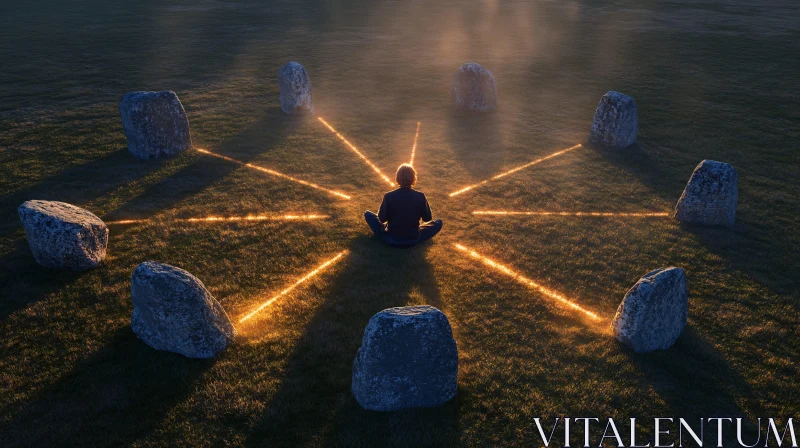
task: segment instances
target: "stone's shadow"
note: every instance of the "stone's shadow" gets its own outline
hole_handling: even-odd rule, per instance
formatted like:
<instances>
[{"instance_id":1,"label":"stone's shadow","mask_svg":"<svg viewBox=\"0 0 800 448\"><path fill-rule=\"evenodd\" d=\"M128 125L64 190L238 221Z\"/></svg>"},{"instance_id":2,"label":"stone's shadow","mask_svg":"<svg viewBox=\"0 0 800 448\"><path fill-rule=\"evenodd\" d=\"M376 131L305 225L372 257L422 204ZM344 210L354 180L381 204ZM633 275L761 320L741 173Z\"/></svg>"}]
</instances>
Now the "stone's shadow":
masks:
<instances>
[{"instance_id":1,"label":"stone's shadow","mask_svg":"<svg viewBox=\"0 0 800 448\"><path fill-rule=\"evenodd\" d=\"M776 237L785 231L778 222L752 222L742 220L750 217L737 213L737 221L734 229L683 224L684 229L696 235L702 244L710 250L726 259L736 267L781 294L791 294L800 291L800 277L796 274L800 264L791 244L783 244ZM613 150L591 147L613 164L630 173L662 199L670 203L673 210L689 179L694 168L701 160L697 160L687 165L683 159L666 159L659 154L654 154L659 149L649 145L637 143L623 150ZM742 179L740 178L739 212L742 212L742 201L748 197L742 194ZM751 213L757 213L760 204L748 204Z\"/></svg>"},{"instance_id":2,"label":"stone's shadow","mask_svg":"<svg viewBox=\"0 0 800 448\"><path fill-rule=\"evenodd\" d=\"M82 165L66 169L34 185L0 198L0 212L3 216L0 220L0 235L8 234L21 227L16 209L25 201L35 199L60 201L80 205L102 196L117 187L141 177L162 167L166 161L144 161L136 159L130 154L126 148L112 152L105 156Z\"/></svg>"},{"instance_id":3,"label":"stone's shadow","mask_svg":"<svg viewBox=\"0 0 800 448\"><path fill-rule=\"evenodd\" d=\"M476 181L482 180L496 174L503 168L507 152L502 136L500 118L498 113L481 114L475 113L461 113L451 112L448 118L447 129L447 142L452 148L454 153L470 175L474 176Z\"/></svg>"},{"instance_id":4,"label":"stone's shadow","mask_svg":"<svg viewBox=\"0 0 800 448\"><path fill-rule=\"evenodd\" d=\"M362 235L353 240L346 260L338 267L330 284L325 285L325 300L317 309L289 357L281 383L268 406L263 419L254 426L246 446L364 445L366 440L369 446L400 445L412 446L427 445L437 446L454 445L458 437L459 399L440 408L389 413L367 412L359 406L351 392L352 366L367 323L372 316L383 309L407 305L410 294L417 286L427 302L437 307L441 302L431 266L426 259L428 244L408 249L396 249L385 246L372 237Z\"/></svg>"},{"instance_id":5,"label":"stone's shadow","mask_svg":"<svg viewBox=\"0 0 800 448\"><path fill-rule=\"evenodd\" d=\"M214 361L189 359L177 354L158 351L139 341L129 326L124 326L112 335L108 343L75 366L71 371L43 390L24 407L16 412L11 412L11 404L1 410L3 415L17 415L13 419L3 422L0 434L0 445L5 447L20 446L60 446L67 442L75 446L94 446L99 434L106 446L126 446L149 436L157 427L169 411L188 396L203 373L213 365Z\"/></svg>"},{"instance_id":6,"label":"stone's shadow","mask_svg":"<svg viewBox=\"0 0 800 448\"><path fill-rule=\"evenodd\" d=\"M650 152L653 148L636 143L624 149L612 149L590 144L588 140L583 142L587 150L595 151L614 165L630 174L655 193L658 197L674 206L679 198L691 175L693 167L689 169L684 176L676 176L675 171L681 169L672 164L666 163L659 157L654 157ZM666 165L670 167L672 172L665 170Z\"/></svg>"},{"instance_id":7,"label":"stone's shadow","mask_svg":"<svg viewBox=\"0 0 800 448\"><path fill-rule=\"evenodd\" d=\"M800 298L800 276L796 275L800 267L800 260L790 244L783 244L777 238L784 229L775 228L771 229L759 223L752 225L741 221L738 216L734 229L718 226L712 227L689 224L681 224L682 229L695 235L705 247L728 260L735 266L767 286L773 291L780 294L793 295L795 299ZM799 302L786 300L786 305L794 305L795 312L800 312Z\"/></svg>"},{"instance_id":8,"label":"stone's shadow","mask_svg":"<svg viewBox=\"0 0 800 448\"><path fill-rule=\"evenodd\" d=\"M0 270L3 274L0 278L0 322L6 319L13 313L39 301L73 283L92 270L77 271L53 269L44 267L38 264L34 258L27 241L24 235L14 241L14 249L0 259ZM96 269L102 269L101 265Z\"/></svg>"},{"instance_id":9,"label":"stone's shadow","mask_svg":"<svg viewBox=\"0 0 800 448\"><path fill-rule=\"evenodd\" d=\"M150 217L158 211L170 209L180 202L199 193L212 184L221 180L237 169L242 169L241 165L215 157L201 154L198 159L171 176L153 185L140 195L107 214L103 217L108 220L138 219ZM214 148L213 152L247 163L274 148L306 121L308 117L296 117L286 116L278 107L269 109L266 115L250 125L235 137L225 142L218 148ZM270 176L265 174L265 181L269 181Z\"/></svg>"},{"instance_id":10,"label":"stone's shadow","mask_svg":"<svg viewBox=\"0 0 800 448\"><path fill-rule=\"evenodd\" d=\"M215 149L215 152L247 162L252 161L255 157L269 152L300 127L304 125L311 125L317 119L312 115L287 115L281 111L279 105L269 108L262 117L250 124L236 136L228 140ZM280 166L275 168L280 170Z\"/></svg>"},{"instance_id":11,"label":"stone's shadow","mask_svg":"<svg viewBox=\"0 0 800 448\"><path fill-rule=\"evenodd\" d=\"M652 385L660 397L665 401L672 414L663 417L683 418L696 429L701 419L717 417L732 418L743 417L744 441L755 440L757 433L754 418L766 416L748 384L740 374L730 366L721 353L708 343L691 325L687 326L672 348L643 354L638 354L621 345L621 350L639 369L645 376L648 385ZM708 442L716 440L716 432L710 431L707 423L706 438ZM744 407L735 400L737 396L745 400ZM724 444L738 445L734 438ZM728 428L727 434L734 434Z\"/></svg>"}]
</instances>

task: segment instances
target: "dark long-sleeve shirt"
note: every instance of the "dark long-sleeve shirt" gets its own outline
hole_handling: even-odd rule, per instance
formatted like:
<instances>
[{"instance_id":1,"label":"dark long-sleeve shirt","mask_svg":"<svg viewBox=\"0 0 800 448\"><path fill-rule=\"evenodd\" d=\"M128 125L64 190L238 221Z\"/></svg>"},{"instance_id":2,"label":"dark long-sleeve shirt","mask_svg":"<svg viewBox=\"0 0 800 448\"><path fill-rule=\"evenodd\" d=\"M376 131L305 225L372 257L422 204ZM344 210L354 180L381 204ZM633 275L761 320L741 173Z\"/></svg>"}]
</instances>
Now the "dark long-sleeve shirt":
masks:
<instances>
[{"instance_id":1,"label":"dark long-sleeve shirt","mask_svg":"<svg viewBox=\"0 0 800 448\"><path fill-rule=\"evenodd\" d=\"M430 207L425 194L408 187L401 187L385 194L378 215L380 221L387 225L387 231L391 237L400 240L416 240L419 236L419 230L420 220L429 221L433 218Z\"/></svg>"}]
</instances>

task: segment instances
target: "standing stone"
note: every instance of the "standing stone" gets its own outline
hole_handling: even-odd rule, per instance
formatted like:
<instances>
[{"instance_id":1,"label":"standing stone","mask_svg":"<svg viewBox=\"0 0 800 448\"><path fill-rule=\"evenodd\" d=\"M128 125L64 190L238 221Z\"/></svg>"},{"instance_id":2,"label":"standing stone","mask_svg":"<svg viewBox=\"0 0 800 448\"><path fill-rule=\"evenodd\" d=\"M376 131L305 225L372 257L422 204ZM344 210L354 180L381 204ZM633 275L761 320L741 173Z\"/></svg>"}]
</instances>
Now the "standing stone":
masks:
<instances>
[{"instance_id":1,"label":"standing stone","mask_svg":"<svg viewBox=\"0 0 800 448\"><path fill-rule=\"evenodd\" d=\"M638 114L637 105L631 97L615 91L608 91L601 99L595 112L590 135L590 144L611 148L622 149L631 145L635 142L638 130Z\"/></svg>"},{"instance_id":2,"label":"standing stone","mask_svg":"<svg viewBox=\"0 0 800 448\"><path fill-rule=\"evenodd\" d=\"M54 201L32 200L24 203L18 208L18 212L33 256L40 265L51 268L78 270L85 270L98 266L105 257L109 232L107 226L97 216L86 210L67 203Z\"/></svg>"},{"instance_id":3,"label":"standing stone","mask_svg":"<svg viewBox=\"0 0 800 448\"><path fill-rule=\"evenodd\" d=\"M366 327L361 347L358 352L354 364L352 380L352 391L359 404L367 410L390 411L407 408L430 407L442 405L452 399L456 395L458 363L457 348L448 319L442 312L432 306L411 306L386 309L373 316Z\"/></svg>"},{"instance_id":4,"label":"standing stone","mask_svg":"<svg viewBox=\"0 0 800 448\"><path fill-rule=\"evenodd\" d=\"M473 62L469 62L461 66L455 73L452 79L451 86L451 101L453 108L459 111L470 112L491 112L497 110L497 91L495 79L490 71L478 64Z\"/></svg>"},{"instance_id":5,"label":"standing stone","mask_svg":"<svg viewBox=\"0 0 800 448\"><path fill-rule=\"evenodd\" d=\"M627 293L619 307L611 325L613 333L617 339L639 353L668 348L674 344L686 325L688 314L688 294L685 273L681 268L671 267L652 271L641 278Z\"/></svg>"},{"instance_id":6,"label":"standing stone","mask_svg":"<svg viewBox=\"0 0 800 448\"><path fill-rule=\"evenodd\" d=\"M175 156L181 152L192 147L188 120L184 108L174 91L151 92L141 91L126 94L119 105L119 110L122 120L123 128L127 139L129 151L137 158L149 160Z\"/></svg>"},{"instance_id":7,"label":"standing stone","mask_svg":"<svg viewBox=\"0 0 800 448\"><path fill-rule=\"evenodd\" d=\"M206 289L201 281L186 271L169 265L148 261L137 266L132 275L132 290L133 312L131 320L132 329L139 338L155 349L178 353L190 358L210 358L233 342L236 335L236 331L223 308Z\"/></svg>"},{"instance_id":8,"label":"standing stone","mask_svg":"<svg viewBox=\"0 0 800 448\"><path fill-rule=\"evenodd\" d=\"M731 164L709 160L703 160L695 169L685 189L676 206L674 217L683 222L707 225L721 225L733 227L735 223L736 211L738 200L738 176Z\"/></svg>"},{"instance_id":9,"label":"standing stone","mask_svg":"<svg viewBox=\"0 0 800 448\"><path fill-rule=\"evenodd\" d=\"M280 102L282 111L290 115L313 114L314 110L313 106L311 85L309 77L305 69L301 64L291 61L280 68L278 74L278 79L280 94Z\"/></svg>"}]
</instances>

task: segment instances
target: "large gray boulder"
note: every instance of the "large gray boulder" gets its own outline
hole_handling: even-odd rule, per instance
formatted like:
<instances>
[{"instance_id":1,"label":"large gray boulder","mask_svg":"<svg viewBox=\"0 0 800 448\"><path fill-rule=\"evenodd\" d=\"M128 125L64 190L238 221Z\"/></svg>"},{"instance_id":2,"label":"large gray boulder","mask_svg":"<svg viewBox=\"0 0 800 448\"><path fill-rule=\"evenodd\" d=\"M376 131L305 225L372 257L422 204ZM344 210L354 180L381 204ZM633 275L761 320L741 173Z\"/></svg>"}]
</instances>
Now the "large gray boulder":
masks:
<instances>
[{"instance_id":1,"label":"large gray boulder","mask_svg":"<svg viewBox=\"0 0 800 448\"><path fill-rule=\"evenodd\" d=\"M721 225L733 227L735 223L738 194L738 176L731 164L709 160L704 160L695 168L687 185L676 206L674 217L683 222L707 225Z\"/></svg>"},{"instance_id":2,"label":"large gray boulder","mask_svg":"<svg viewBox=\"0 0 800 448\"><path fill-rule=\"evenodd\" d=\"M478 64L473 62L469 62L461 66L455 73L451 82L451 102L454 109L458 111L467 112L491 112L497 110L497 91L495 79L490 71Z\"/></svg>"},{"instance_id":3,"label":"large gray boulder","mask_svg":"<svg viewBox=\"0 0 800 448\"><path fill-rule=\"evenodd\" d=\"M432 306L412 306L386 309L373 316L366 327L361 347L355 359L352 380L352 391L359 404L367 410L390 411L407 408L430 407L442 405L452 399L456 395L458 363L457 348L448 319L442 312Z\"/></svg>"},{"instance_id":4,"label":"large gray boulder","mask_svg":"<svg viewBox=\"0 0 800 448\"><path fill-rule=\"evenodd\" d=\"M155 349L178 353L190 358L210 358L227 347L235 339L236 331L223 308L206 289L200 280L182 269L157 262L147 261L137 266L132 275L132 290L133 312L131 320L132 329L139 338Z\"/></svg>"},{"instance_id":5,"label":"large gray boulder","mask_svg":"<svg viewBox=\"0 0 800 448\"><path fill-rule=\"evenodd\" d=\"M278 79L280 94L280 103L282 111L290 115L312 114L314 112L310 79L304 67L300 64L296 62L291 61L279 68Z\"/></svg>"},{"instance_id":6,"label":"large gray boulder","mask_svg":"<svg viewBox=\"0 0 800 448\"><path fill-rule=\"evenodd\" d=\"M192 147L188 120L184 108L174 91L151 92L140 91L126 94L120 102L119 107L124 132L127 139L129 151L136 157L142 159L157 159L175 156L181 152Z\"/></svg>"},{"instance_id":7,"label":"large gray boulder","mask_svg":"<svg viewBox=\"0 0 800 448\"><path fill-rule=\"evenodd\" d=\"M76 270L85 270L98 266L105 257L109 232L107 226L97 216L86 210L70 204L54 201L32 200L24 203L17 209L32 253L37 262L43 266L52 268Z\"/></svg>"},{"instance_id":8,"label":"large gray boulder","mask_svg":"<svg viewBox=\"0 0 800 448\"><path fill-rule=\"evenodd\" d=\"M614 91L609 91L601 98L594 115L589 140L591 144L611 148L620 149L628 147L635 142L638 130L638 112L636 103L630 96Z\"/></svg>"},{"instance_id":9,"label":"large gray boulder","mask_svg":"<svg viewBox=\"0 0 800 448\"><path fill-rule=\"evenodd\" d=\"M619 307L611 325L613 333L617 339L639 353L668 348L673 345L682 332L686 324L688 315L688 294L685 273L681 268L672 267L653 271L645 275L628 291Z\"/></svg>"}]
</instances>

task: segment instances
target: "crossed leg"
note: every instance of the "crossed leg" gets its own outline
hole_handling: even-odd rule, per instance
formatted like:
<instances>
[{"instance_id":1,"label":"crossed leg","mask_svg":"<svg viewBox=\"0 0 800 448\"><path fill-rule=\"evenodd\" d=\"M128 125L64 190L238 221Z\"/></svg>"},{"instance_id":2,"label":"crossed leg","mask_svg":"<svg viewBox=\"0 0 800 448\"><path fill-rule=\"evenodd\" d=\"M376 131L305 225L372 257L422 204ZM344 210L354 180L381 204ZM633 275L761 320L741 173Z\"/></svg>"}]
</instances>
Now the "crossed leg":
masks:
<instances>
[{"instance_id":1,"label":"crossed leg","mask_svg":"<svg viewBox=\"0 0 800 448\"><path fill-rule=\"evenodd\" d=\"M419 236L417 240L411 241L405 241L401 242L393 240L386 231L385 227L380 221L378 217L374 212L366 211L364 216L366 221L370 228L381 241L392 246L403 247L409 247L432 238L441 231L443 225L443 221L439 219L426 222L420 225L419 230Z\"/></svg>"}]
</instances>

